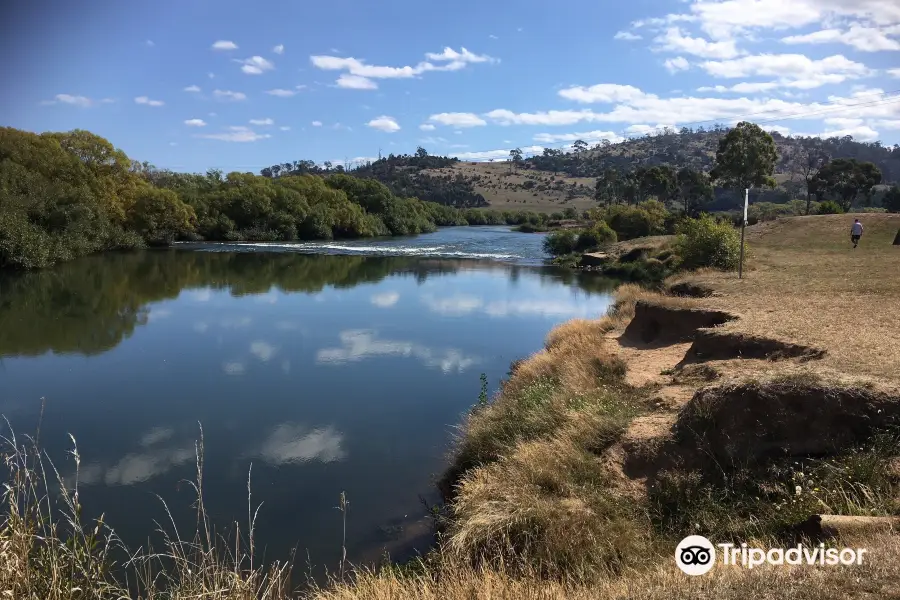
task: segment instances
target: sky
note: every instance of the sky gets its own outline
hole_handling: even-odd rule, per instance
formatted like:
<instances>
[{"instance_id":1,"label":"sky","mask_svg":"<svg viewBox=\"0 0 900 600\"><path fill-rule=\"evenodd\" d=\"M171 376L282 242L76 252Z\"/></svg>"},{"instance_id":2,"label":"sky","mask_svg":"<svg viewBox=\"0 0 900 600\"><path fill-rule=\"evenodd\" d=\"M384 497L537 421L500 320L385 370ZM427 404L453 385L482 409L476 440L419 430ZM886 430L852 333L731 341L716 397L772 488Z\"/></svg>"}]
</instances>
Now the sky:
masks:
<instances>
[{"instance_id":1,"label":"sky","mask_svg":"<svg viewBox=\"0 0 900 600\"><path fill-rule=\"evenodd\" d=\"M900 144L900 0L597 0L491 2L462 0L451 3L343 0L330 4L285 0L158 0L152 3L93 0L81 3L32 0L0 9L0 48L8 59L0 66L0 124L38 132L86 129L107 138L134 159L175 170L201 172L211 168L255 172L273 164L304 159L350 165L379 155L413 153L420 144L432 153L472 160L504 159L515 146L532 155L547 147L564 148L577 139L612 142L668 127L727 125L746 119L786 135L852 135L856 140Z\"/></svg>"}]
</instances>

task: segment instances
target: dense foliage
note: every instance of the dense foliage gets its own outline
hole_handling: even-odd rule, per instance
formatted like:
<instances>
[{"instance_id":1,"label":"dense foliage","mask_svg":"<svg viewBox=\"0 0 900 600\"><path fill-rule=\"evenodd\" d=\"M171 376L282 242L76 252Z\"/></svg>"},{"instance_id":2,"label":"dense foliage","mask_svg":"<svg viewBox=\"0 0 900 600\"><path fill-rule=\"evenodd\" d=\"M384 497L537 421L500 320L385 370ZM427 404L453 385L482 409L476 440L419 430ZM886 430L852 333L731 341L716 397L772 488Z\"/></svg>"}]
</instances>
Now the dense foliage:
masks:
<instances>
[{"instance_id":1,"label":"dense foliage","mask_svg":"<svg viewBox=\"0 0 900 600\"><path fill-rule=\"evenodd\" d=\"M874 187L882 181L882 173L873 163L865 162L860 162L854 159L835 159L822 167L811 181L811 192L821 199L828 199L836 201L841 207L844 212L849 212L855 201L863 198L865 206L871 206L874 192Z\"/></svg>"},{"instance_id":2,"label":"dense foliage","mask_svg":"<svg viewBox=\"0 0 900 600\"><path fill-rule=\"evenodd\" d=\"M716 220L709 215L703 215L697 219L689 218L680 222L677 229L678 235L675 247L676 252L680 258L682 268L689 269L704 267L711 267L724 270L731 270L737 268L740 256L740 236L737 230L729 223Z\"/></svg>"},{"instance_id":3,"label":"dense foliage","mask_svg":"<svg viewBox=\"0 0 900 600\"><path fill-rule=\"evenodd\" d=\"M305 160L269 170L268 176L211 170L204 174L176 173L133 161L103 138L86 131L37 134L4 127L0 131L0 268L41 268L98 251L168 243L181 239L280 241L407 235L432 231L442 225L543 223L546 217L526 212L465 210L396 194L375 179L352 176L335 169L326 172ZM442 165L447 159L426 156L408 157L420 166Z\"/></svg>"},{"instance_id":4,"label":"dense foliage","mask_svg":"<svg viewBox=\"0 0 900 600\"><path fill-rule=\"evenodd\" d=\"M483 196L475 192L472 183L460 173L438 175L424 171L446 168L458 163L458 159L431 155L420 146L414 155L390 155L354 167L333 164L327 161L320 167L311 161L295 161L262 169L261 175L270 178L307 174L325 176L344 173L351 174L355 177L372 179L385 185L393 194L403 197L415 197L422 200L459 208L483 207L489 205Z\"/></svg>"}]
</instances>

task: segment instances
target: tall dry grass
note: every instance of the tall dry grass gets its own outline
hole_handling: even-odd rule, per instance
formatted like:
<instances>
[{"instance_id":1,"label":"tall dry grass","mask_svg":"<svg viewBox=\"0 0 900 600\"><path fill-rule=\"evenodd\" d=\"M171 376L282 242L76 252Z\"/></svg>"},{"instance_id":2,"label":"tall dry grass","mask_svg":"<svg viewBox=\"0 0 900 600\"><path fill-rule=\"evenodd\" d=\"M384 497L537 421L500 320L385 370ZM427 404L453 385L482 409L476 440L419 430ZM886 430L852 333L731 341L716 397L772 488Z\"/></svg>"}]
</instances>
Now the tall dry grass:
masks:
<instances>
[{"instance_id":1,"label":"tall dry grass","mask_svg":"<svg viewBox=\"0 0 900 600\"><path fill-rule=\"evenodd\" d=\"M38 444L39 436L18 439L13 432L0 438L3 460L7 470L4 486L2 520L0 524L0 597L18 600L62 600L139 598L143 600L284 600L291 597L291 561L264 567L254 561L256 512L253 508L248 474L248 521L243 532L237 524L230 535L218 535L212 526L203 502L203 430L196 448L196 480L190 483L195 493L196 522L190 535L184 536L165 506L171 520L166 526L156 525L164 543L159 550L149 548L127 549L102 516L94 520L84 519L78 480L80 457L74 438L72 452L77 474L69 481L64 480L49 457L42 453Z\"/></svg>"}]
</instances>

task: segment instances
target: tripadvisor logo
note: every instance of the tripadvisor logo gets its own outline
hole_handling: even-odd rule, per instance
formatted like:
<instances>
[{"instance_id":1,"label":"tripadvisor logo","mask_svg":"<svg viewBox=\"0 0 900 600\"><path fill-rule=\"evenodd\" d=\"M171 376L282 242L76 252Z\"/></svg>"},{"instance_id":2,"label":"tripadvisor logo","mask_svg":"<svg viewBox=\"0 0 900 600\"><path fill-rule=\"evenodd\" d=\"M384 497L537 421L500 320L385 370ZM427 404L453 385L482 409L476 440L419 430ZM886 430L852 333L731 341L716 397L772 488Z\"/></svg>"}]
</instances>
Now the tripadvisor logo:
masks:
<instances>
[{"instance_id":1,"label":"tripadvisor logo","mask_svg":"<svg viewBox=\"0 0 900 600\"><path fill-rule=\"evenodd\" d=\"M824 566L847 565L861 565L867 549L861 548L826 548L822 542L817 546L804 546L800 544L789 549L776 548L766 549L750 547L746 543L738 545L727 543L714 545L706 538L697 534L682 539L675 551L675 560L678 567L685 573L692 576L702 575L710 571L715 564L717 555L716 546L720 549L721 562L726 565L741 566L751 569L764 564L777 565L799 565L803 564Z\"/></svg>"},{"instance_id":2,"label":"tripadvisor logo","mask_svg":"<svg viewBox=\"0 0 900 600\"><path fill-rule=\"evenodd\" d=\"M697 535L693 535L685 538L676 546L675 557L677 566L685 573L692 576L702 575L711 570L715 563L716 553L715 548L711 542L705 537Z\"/></svg>"}]
</instances>

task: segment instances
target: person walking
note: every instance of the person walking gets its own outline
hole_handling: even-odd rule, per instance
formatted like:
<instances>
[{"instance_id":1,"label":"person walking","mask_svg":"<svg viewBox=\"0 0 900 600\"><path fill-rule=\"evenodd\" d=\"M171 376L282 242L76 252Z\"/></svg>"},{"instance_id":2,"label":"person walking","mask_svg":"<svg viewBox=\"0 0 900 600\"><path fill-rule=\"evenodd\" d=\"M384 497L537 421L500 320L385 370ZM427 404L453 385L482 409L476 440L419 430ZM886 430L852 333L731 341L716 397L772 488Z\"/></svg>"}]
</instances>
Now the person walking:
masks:
<instances>
[{"instance_id":1,"label":"person walking","mask_svg":"<svg viewBox=\"0 0 900 600\"><path fill-rule=\"evenodd\" d=\"M851 241L853 244L853 248L856 248L863 233L863 226L859 220L856 218L851 228Z\"/></svg>"}]
</instances>

